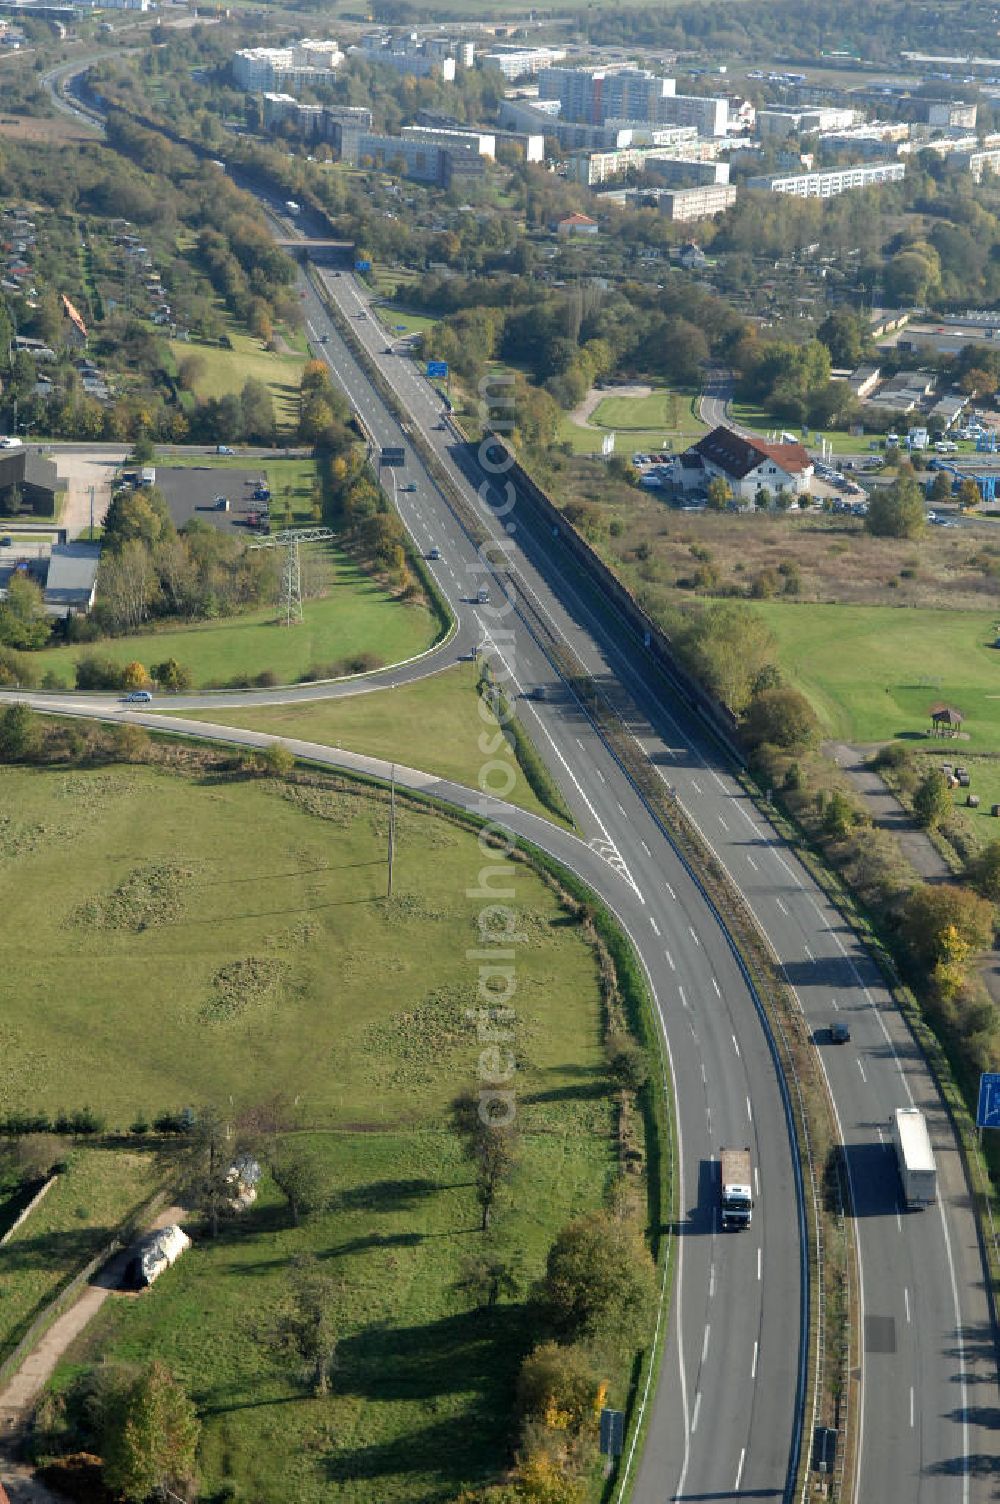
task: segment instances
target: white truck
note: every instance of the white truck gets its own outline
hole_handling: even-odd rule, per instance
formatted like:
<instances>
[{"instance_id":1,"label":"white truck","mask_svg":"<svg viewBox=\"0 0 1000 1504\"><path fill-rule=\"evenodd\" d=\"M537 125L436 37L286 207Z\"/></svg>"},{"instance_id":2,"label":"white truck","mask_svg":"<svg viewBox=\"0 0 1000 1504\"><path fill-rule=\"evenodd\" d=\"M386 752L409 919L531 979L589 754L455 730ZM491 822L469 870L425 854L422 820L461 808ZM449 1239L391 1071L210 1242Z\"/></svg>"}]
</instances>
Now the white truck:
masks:
<instances>
[{"instance_id":1,"label":"white truck","mask_svg":"<svg viewBox=\"0 0 1000 1504\"><path fill-rule=\"evenodd\" d=\"M908 1208L921 1208L933 1204L936 1198L936 1165L924 1114L918 1108L897 1108L894 1113L891 1125L904 1198Z\"/></svg>"},{"instance_id":2,"label":"white truck","mask_svg":"<svg viewBox=\"0 0 1000 1504\"><path fill-rule=\"evenodd\" d=\"M285 202L284 206L287 213L292 216L297 216L300 212L300 205L295 201L290 199Z\"/></svg>"},{"instance_id":3,"label":"white truck","mask_svg":"<svg viewBox=\"0 0 1000 1504\"><path fill-rule=\"evenodd\" d=\"M753 1204L751 1178L751 1165L750 1148L741 1149L721 1148L720 1153L720 1191L722 1227L724 1231L745 1229L751 1225Z\"/></svg>"}]
</instances>

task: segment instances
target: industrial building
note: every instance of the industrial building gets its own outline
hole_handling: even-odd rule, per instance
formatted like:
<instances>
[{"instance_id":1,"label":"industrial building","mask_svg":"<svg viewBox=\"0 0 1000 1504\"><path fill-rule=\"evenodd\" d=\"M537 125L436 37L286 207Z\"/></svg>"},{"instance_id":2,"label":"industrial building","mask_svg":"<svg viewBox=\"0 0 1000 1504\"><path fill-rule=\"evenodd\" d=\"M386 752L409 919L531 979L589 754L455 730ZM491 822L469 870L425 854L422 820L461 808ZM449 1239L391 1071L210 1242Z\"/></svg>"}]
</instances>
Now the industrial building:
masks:
<instances>
[{"instance_id":1,"label":"industrial building","mask_svg":"<svg viewBox=\"0 0 1000 1504\"><path fill-rule=\"evenodd\" d=\"M747 180L747 188L793 195L806 198L831 198L846 192L904 180L906 167L903 162L892 162L883 164L861 165L784 175L765 175L752 177Z\"/></svg>"}]
</instances>

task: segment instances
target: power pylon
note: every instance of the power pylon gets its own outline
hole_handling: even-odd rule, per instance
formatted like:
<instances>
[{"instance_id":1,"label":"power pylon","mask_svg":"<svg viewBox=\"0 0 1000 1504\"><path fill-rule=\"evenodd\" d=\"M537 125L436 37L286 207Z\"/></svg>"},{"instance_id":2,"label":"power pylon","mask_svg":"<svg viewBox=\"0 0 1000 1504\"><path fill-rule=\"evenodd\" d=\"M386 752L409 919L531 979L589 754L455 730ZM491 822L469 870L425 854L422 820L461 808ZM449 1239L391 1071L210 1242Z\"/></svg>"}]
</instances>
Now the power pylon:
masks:
<instances>
[{"instance_id":1,"label":"power pylon","mask_svg":"<svg viewBox=\"0 0 1000 1504\"><path fill-rule=\"evenodd\" d=\"M277 547L285 550L282 572L282 600L286 627L303 621L301 573L299 546L304 543L332 540L335 536L334 530L324 527L312 527L296 529L286 529L265 537L258 537L248 545L251 550Z\"/></svg>"}]
</instances>

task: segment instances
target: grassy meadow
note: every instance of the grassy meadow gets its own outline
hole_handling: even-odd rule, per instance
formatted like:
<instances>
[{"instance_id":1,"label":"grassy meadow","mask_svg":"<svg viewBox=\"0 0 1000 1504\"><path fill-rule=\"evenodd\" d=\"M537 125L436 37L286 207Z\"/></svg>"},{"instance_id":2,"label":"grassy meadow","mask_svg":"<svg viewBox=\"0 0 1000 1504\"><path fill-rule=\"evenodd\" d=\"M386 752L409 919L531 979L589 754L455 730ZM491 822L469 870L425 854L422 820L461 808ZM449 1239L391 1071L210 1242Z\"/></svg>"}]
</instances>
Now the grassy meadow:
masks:
<instances>
[{"instance_id":1,"label":"grassy meadow","mask_svg":"<svg viewBox=\"0 0 1000 1504\"><path fill-rule=\"evenodd\" d=\"M176 366L195 355L201 363L201 369L191 389L199 399L220 398L229 394L238 395L248 379L259 380L267 387L273 397L276 422L280 431L291 432L297 426L299 384L306 356L293 350L283 353L270 352L261 340L232 328L228 334L231 349L194 341L166 341Z\"/></svg>"},{"instance_id":2,"label":"grassy meadow","mask_svg":"<svg viewBox=\"0 0 1000 1504\"><path fill-rule=\"evenodd\" d=\"M481 1045L467 1011L476 1007L480 900L472 897L483 862L474 831L405 804L398 809L394 899L385 901L387 810L382 796L334 779L299 785L114 766L93 770L0 769L4 832L0 893L7 917L0 945L8 986L0 1092L10 1107L76 1107L72 1085L114 1124L167 1107L218 1102L234 1114L278 1096L328 1161L334 1193L329 1210L297 1228L266 1175L257 1204L213 1242L194 1221L195 1247L145 1296L112 1298L64 1360L57 1386L100 1359L165 1359L194 1396L204 1425L200 1462L205 1497L312 1504L437 1504L507 1465L515 1372L537 1329L528 1299L554 1234L568 1218L599 1205L616 1163L614 1103L602 1062L603 1017L595 953L554 892L524 863L507 861L519 928L512 1027L521 1158L488 1241L479 1231L473 1174L447 1124L451 1100L475 1081ZM289 1260L308 1251L334 1276L339 1343L331 1397L317 1401L265 1336L286 1291ZM515 1284L494 1309L477 1309L460 1285L469 1260L486 1250L507 1262ZM610 1403L624 1403L628 1361L609 1365ZM25 1236L39 1238L47 1226L31 1218Z\"/></svg>"}]
</instances>

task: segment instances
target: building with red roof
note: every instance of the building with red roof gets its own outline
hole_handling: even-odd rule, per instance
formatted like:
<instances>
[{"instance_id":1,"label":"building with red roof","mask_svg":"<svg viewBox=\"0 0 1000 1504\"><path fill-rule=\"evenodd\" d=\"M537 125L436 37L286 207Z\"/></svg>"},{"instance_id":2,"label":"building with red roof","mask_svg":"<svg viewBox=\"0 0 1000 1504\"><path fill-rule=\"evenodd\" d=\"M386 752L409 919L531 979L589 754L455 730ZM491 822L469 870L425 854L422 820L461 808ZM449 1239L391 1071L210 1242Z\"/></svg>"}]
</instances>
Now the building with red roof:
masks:
<instances>
[{"instance_id":1,"label":"building with red roof","mask_svg":"<svg viewBox=\"0 0 1000 1504\"><path fill-rule=\"evenodd\" d=\"M739 433L720 424L675 460L673 479L685 492L705 490L712 479L720 476L727 483L736 501L754 502L762 490L770 497L781 488L795 495L807 492L814 473L813 461L804 446L797 442L774 443Z\"/></svg>"}]
</instances>

